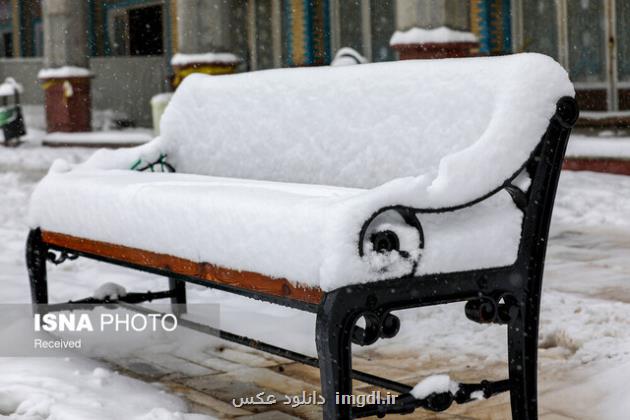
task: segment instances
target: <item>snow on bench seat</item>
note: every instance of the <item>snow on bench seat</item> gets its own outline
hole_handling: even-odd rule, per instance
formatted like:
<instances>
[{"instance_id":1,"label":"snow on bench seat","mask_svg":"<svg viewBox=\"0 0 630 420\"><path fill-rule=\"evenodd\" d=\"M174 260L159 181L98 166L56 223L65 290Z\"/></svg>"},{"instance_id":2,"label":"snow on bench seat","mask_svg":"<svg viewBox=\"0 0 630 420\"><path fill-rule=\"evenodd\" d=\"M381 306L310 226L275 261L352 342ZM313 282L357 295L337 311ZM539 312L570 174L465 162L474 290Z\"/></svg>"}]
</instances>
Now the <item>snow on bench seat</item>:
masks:
<instances>
[{"instance_id":1,"label":"snow on bench seat","mask_svg":"<svg viewBox=\"0 0 630 420\"><path fill-rule=\"evenodd\" d=\"M356 203L369 192L365 190L300 184L290 184L182 174L150 173L113 170L108 172L75 170L67 173L50 173L33 195L32 217L38 220L37 226L48 231L177 256L196 262L210 262L219 266L255 272L329 290L349 282L354 283L409 274L410 263L394 257L385 261L375 260L365 266L358 257L346 258L356 254L356 236L343 240L342 232L354 230L343 225L352 218ZM428 214L420 218L431 246L425 250L418 272L438 272L507 265L513 262L520 233L521 214L513 205L508 193L501 193L473 208L440 216ZM470 252L479 241L488 244L483 254ZM353 222L359 228L364 219ZM399 233L406 227L397 226Z\"/></svg>"},{"instance_id":2,"label":"snow on bench seat","mask_svg":"<svg viewBox=\"0 0 630 420\"><path fill-rule=\"evenodd\" d=\"M492 58L397 62L337 68L286 69L217 77L197 75L187 77L175 94L162 119L161 138L135 149L97 152L89 161L75 168L58 161L34 192L30 213L31 225L45 230L205 262L236 270L246 270L328 291L344 285L417 274L426 274L510 265L515 261L521 232L522 215L504 190L470 207L448 212L434 211L467 203L495 190L522 168L543 135L560 97L574 94L565 71L551 59L535 53ZM380 224L397 233L407 254L369 252L360 258L357 245L362 225L378 210L395 204L426 210L418 216L424 230L424 249L420 252L418 232L395 218L385 218ZM129 170L138 159L150 163L163 153L179 173L141 173Z\"/></svg>"}]
</instances>

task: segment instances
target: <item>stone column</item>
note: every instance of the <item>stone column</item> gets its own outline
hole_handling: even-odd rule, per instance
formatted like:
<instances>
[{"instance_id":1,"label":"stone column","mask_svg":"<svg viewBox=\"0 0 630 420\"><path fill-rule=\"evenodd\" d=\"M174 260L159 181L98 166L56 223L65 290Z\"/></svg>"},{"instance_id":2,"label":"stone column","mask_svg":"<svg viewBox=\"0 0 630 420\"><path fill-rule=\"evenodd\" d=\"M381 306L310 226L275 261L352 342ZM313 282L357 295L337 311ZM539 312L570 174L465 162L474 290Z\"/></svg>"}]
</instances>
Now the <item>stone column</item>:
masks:
<instances>
[{"instance_id":1,"label":"stone column","mask_svg":"<svg viewBox=\"0 0 630 420\"><path fill-rule=\"evenodd\" d=\"M66 66L73 66L87 68L89 63L87 44L87 2L71 0L42 0L42 6L44 33L44 57L45 67L52 68Z\"/></svg>"},{"instance_id":2,"label":"stone column","mask_svg":"<svg viewBox=\"0 0 630 420\"><path fill-rule=\"evenodd\" d=\"M470 5L468 1L456 0L396 0L396 25L398 30L406 30L413 27L428 28L434 28L442 26L446 26L452 29L465 31L470 29Z\"/></svg>"},{"instance_id":3,"label":"stone column","mask_svg":"<svg viewBox=\"0 0 630 420\"><path fill-rule=\"evenodd\" d=\"M44 69L40 74L40 80L45 91L47 127L47 131L91 131L90 74L88 70L89 62L87 43L88 38L87 17L87 2L72 0L42 0L42 7L44 34Z\"/></svg>"},{"instance_id":4,"label":"stone column","mask_svg":"<svg viewBox=\"0 0 630 420\"><path fill-rule=\"evenodd\" d=\"M186 75L195 72L210 74L224 74L234 72L240 61L233 53L235 52L235 40L234 34L240 29L234 27L234 8L240 6L242 1L208 0L176 0L176 11L177 41L176 46L177 54L171 62L175 74L173 83L176 87Z\"/></svg>"},{"instance_id":5,"label":"stone column","mask_svg":"<svg viewBox=\"0 0 630 420\"><path fill-rule=\"evenodd\" d=\"M457 31L451 39L438 36L436 40L429 40L425 42L414 41L411 35L411 41L402 43L396 43L391 46L398 52L401 59L461 57L474 55L478 48L478 43L470 30L470 2L461 0L396 0L396 25L397 31L405 32L417 28L428 30L444 27Z\"/></svg>"},{"instance_id":6,"label":"stone column","mask_svg":"<svg viewBox=\"0 0 630 420\"><path fill-rule=\"evenodd\" d=\"M233 42L233 33L236 28L231 28L232 11L233 3L223 0L177 0L176 6L177 26L177 51L186 54L191 54L213 52L232 52Z\"/></svg>"}]
</instances>

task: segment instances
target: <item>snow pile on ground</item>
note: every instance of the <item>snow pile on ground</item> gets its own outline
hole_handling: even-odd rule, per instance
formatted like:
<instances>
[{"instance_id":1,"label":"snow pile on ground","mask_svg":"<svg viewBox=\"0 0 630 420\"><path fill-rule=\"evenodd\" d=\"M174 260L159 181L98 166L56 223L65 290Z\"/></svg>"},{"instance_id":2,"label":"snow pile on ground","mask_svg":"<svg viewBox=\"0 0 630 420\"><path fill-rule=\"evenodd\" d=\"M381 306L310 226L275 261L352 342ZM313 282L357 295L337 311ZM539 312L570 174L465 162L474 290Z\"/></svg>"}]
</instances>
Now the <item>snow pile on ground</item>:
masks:
<instances>
[{"instance_id":1,"label":"snow pile on ground","mask_svg":"<svg viewBox=\"0 0 630 420\"><path fill-rule=\"evenodd\" d=\"M22 107L23 114L27 128L27 136L23 140L39 144L46 131L46 119L44 105L33 105L23 104ZM116 129L116 120L124 120L128 119L128 115L123 112L109 109L100 110L98 109L92 109L92 122L91 120L92 129L96 131L104 131ZM121 130L117 133L124 133L124 130Z\"/></svg>"},{"instance_id":2,"label":"snow pile on ground","mask_svg":"<svg viewBox=\"0 0 630 420\"><path fill-rule=\"evenodd\" d=\"M341 66L361 64L365 64L368 62L367 59L354 49L349 47L344 47L339 49L336 54L330 65L333 66Z\"/></svg>"},{"instance_id":3,"label":"snow pile on ground","mask_svg":"<svg viewBox=\"0 0 630 420\"><path fill-rule=\"evenodd\" d=\"M543 355L550 354L553 358L560 359L561 366L550 365L547 369L565 372L563 376L554 378L555 386L551 386L547 399L555 402L559 411L573 413L574 418L598 420L605 419L615 420L626 418L630 405L627 395L630 385L630 305L627 299L624 303L607 300L596 300L557 293L546 292L543 296L540 343ZM568 281L572 273L565 273L563 280ZM540 370L545 378L545 364ZM591 282L596 283L599 279L592 278ZM625 288L628 287L626 276ZM623 295L623 288L618 291Z\"/></svg>"},{"instance_id":4,"label":"snow pile on ground","mask_svg":"<svg viewBox=\"0 0 630 420\"><path fill-rule=\"evenodd\" d=\"M12 358L0 358L0 417L11 419L38 420L50 419L69 420L105 420L118 419L141 420L211 420L210 417L191 414L184 414L187 409L186 404L179 398L169 394L157 387L118 374L99 364L82 358L27 358L21 363Z\"/></svg>"},{"instance_id":5,"label":"snow pile on ground","mask_svg":"<svg viewBox=\"0 0 630 420\"><path fill-rule=\"evenodd\" d=\"M85 160L94 153L94 149L82 148L42 148L30 143L25 143L16 148L3 148L0 154L0 175L17 178L26 178L30 181L39 180L44 172L44 175L56 160L63 160L70 164L76 164Z\"/></svg>"},{"instance_id":6,"label":"snow pile on ground","mask_svg":"<svg viewBox=\"0 0 630 420\"><path fill-rule=\"evenodd\" d=\"M171 66L184 66L194 64L226 64L233 65L238 64L243 60L231 53L219 53L212 52L208 53L192 54L175 53L171 59Z\"/></svg>"},{"instance_id":7,"label":"snow pile on ground","mask_svg":"<svg viewBox=\"0 0 630 420\"><path fill-rule=\"evenodd\" d=\"M630 111L626 110L616 111L589 111L583 110L585 111L580 111L580 117L584 118L588 120L596 120L615 119L619 118L621 119L630 117Z\"/></svg>"},{"instance_id":8,"label":"snow pile on ground","mask_svg":"<svg viewBox=\"0 0 630 420\"><path fill-rule=\"evenodd\" d=\"M47 68L41 69L38 73L38 79L62 79L78 77L90 77L93 75L89 69L80 67L72 66L63 66L56 68Z\"/></svg>"},{"instance_id":9,"label":"snow pile on ground","mask_svg":"<svg viewBox=\"0 0 630 420\"><path fill-rule=\"evenodd\" d=\"M629 210L630 206L630 177L607 174L601 174L597 176L587 173L582 174L568 171L563 171L561 178L561 186L568 186L557 195L552 226L552 233L557 234L561 230L569 230L577 226L606 228L613 230L620 228L630 228Z\"/></svg>"},{"instance_id":10,"label":"snow pile on ground","mask_svg":"<svg viewBox=\"0 0 630 420\"><path fill-rule=\"evenodd\" d=\"M55 132L46 134L42 137L42 141L46 146L75 145L91 147L97 146L102 147L109 145L113 146L120 145L137 145L146 143L152 140L153 135L151 130L147 129L128 129L124 130L108 130L88 132Z\"/></svg>"},{"instance_id":11,"label":"snow pile on ground","mask_svg":"<svg viewBox=\"0 0 630 420\"><path fill-rule=\"evenodd\" d=\"M126 114L109 109L101 110L92 109L92 132L84 132L64 133L60 132L46 133L46 119L43 105L22 105L23 116L27 127L27 134L20 139L33 146L44 143L51 146L73 145L77 147L95 147L129 145L139 145L149 142L154 137L151 129L138 128L116 129L116 120L123 120L127 118ZM72 152L64 151L65 155Z\"/></svg>"},{"instance_id":12,"label":"snow pile on ground","mask_svg":"<svg viewBox=\"0 0 630 420\"><path fill-rule=\"evenodd\" d=\"M606 367L602 367L598 370L594 369L588 365L576 368L579 374L568 372L566 376L567 387L550 393L549 398L558 402L558 410L572 414L574 418L588 420L615 420L626 419L630 410L630 400L627 393L630 388L630 364L627 360L623 362L609 363Z\"/></svg>"},{"instance_id":13,"label":"snow pile on ground","mask_svg":"<svg viewBox=\"0 0 630 420\"><path fill-rule=\"evenodd\" d=\"M630 326L630 321L627 317L628 303L614 302L607 300L593 300L553 292L545 294L543 304L543 314L540 327L540 348L562 348L571 354L573 361L577 364L582 364L597 361L609 363L624 362L630 355L630 337L628 333ZM627 384L630 386L630 377Z\"/></svg>"},{"instance_id":14,"label":"snow pile on ground","mask_svg":"<svg viewBox=\"0 0 630 420\"><path fill-rule=\"evenodd\" d=\"M442 43L467 42L477 42L477 38L476 35L470 32L456 30L443 26L431 29L427 29L415 27L405 31L396 31L392 36L390 40L390 46L400 45L417 44Z\"/></svg>"},{"instance_id":15,"label":"snow pile on ground","mask_svg":"<svg viewBox=\"0 0 630 420\"><path fill-rule=\"evenodd\" d=\"M568 145L566 156L569 158L598 158L621 159L630 159L630 138L626 137L618 137L610 138L602 137L596 138L583 135L573 135Z\"/></svg>"}]
</instances>

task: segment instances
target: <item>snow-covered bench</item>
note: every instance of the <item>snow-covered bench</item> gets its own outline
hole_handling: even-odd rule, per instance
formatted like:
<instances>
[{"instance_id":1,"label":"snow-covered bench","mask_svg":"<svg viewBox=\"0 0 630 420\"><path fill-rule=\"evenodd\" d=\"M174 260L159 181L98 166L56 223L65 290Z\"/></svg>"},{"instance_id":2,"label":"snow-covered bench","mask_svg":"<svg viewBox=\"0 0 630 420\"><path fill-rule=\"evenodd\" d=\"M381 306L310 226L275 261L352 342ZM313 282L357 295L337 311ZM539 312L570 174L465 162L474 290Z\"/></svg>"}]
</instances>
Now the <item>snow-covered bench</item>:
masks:
<instances>
[{"instance_id":1,"label":"snow-covered bench","mask_svg":"<svg viewBox=\"0 0 630 420\"><path fill-rule=\"evenodd\" d=\"M27 258L34 302L47 303L46 259L58 262L76 254L170 277L170 290L145 297L167 297L184 304L186 281L316 313L318 360L229 333L223 337L315 365L319 364L327 418L346 418L406 411L421 407L437 410L481 396L510 389L514 419L536 419L536 362L539 302L548 227L566 142L578 113L567 73L552 59L535 53L502 57L385 63L333 68L282 69L216 77L191 74L178 88L162 119L160 138L135 149L98 152L76 168L58 160L32 195ZM510 380L460 385L457 391L434 392L419 399L410 386L351 370L351 343L365 345L396 335L400 323L393 310L466 300L466 316L475 321L508 324ZM350 394L352 377L403 393L395 405L371 405L361 408L335 403L335 393Z\"/></svg>"}]
</instances>

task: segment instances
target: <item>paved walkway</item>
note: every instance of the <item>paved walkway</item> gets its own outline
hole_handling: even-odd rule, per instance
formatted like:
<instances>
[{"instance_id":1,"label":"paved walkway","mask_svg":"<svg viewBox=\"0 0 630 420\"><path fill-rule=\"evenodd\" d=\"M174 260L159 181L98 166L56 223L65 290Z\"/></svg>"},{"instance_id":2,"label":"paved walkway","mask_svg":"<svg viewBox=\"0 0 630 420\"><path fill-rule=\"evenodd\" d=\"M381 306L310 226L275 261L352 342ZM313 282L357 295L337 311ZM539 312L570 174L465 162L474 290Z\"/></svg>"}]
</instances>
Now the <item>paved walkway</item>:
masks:
<instances>
[{"instance_id":1,"label":"paved walkway","mask_svg":"<svg viewBox=\"0 0 630 420\"><path fill-rule=\"evenodd\" d=\"M311 405L294 408L282 403L285 395L296 395L296 390L319 391L319 373L316 369L240 346L229 345L207 349L193 360L166 355L150 359L136 357L110 362L122 373L150 382L160 382L174 392L183 396L190 402L192 411L216 416L220 418L261 419L321 419L321 407ZM355 367L403 382L412 384L433 373L448 370L448 360L434 359L432 364L420 366L413 354L404 354L398 359L377 359L355 358ZM445 413L432 413L420 410L406 417L410 419L474 419L497 420L510 419L508 394L504 394L485 401L472 403L461 406L454 405ZM541 373L541 420L565 420L573 418L554 408L553 396L546 396L552 387L549 379L556 374L552 371ZM451 371L453 376L462 381L477 381L482 378L506 378L506 365L496 365L480 371L472 368ZM261 392L275 395L279 402L269 406L254 406L235 408L230 401L234 398L256 395ZM370 392L375 388L356 381L355 392ZM545 366L545 361L558 356L548 356L541 350L541 365Z\"/></svg>"}]
</instances>

